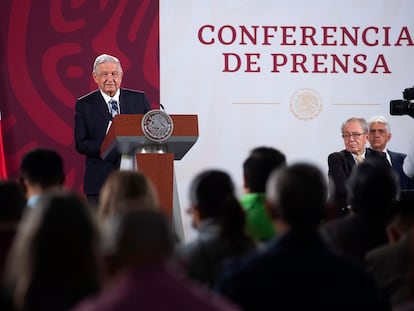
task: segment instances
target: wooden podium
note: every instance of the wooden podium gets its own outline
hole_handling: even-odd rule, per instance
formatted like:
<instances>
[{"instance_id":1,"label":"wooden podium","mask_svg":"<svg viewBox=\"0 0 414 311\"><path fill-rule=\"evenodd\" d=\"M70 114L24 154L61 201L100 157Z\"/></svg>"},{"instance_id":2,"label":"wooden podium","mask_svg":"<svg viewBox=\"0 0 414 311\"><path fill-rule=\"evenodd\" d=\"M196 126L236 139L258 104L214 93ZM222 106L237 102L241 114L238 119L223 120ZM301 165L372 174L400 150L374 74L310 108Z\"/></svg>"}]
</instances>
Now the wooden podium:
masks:
<instances>
[{"instance_id":1,"label":"wooden podium","mask_svg":"<svg viewBox=\"0 0 414 311\"><path fill-rule=\"evenodd\" d=\"M153 183L158 193L159 201L161 207L168 217L172 220L174 199L174 160L181 160L198 139L198 120L197 115L170 115L173 122L173 131L170 137L161 142L156 142L149 139L143 133L141 124L144 114L120 114L115 116L105 138L101 147L101 156L103 159L115 148L126 158L131 159L131 169L137 169L146 175Z\"/></svg>"}]
</instances>

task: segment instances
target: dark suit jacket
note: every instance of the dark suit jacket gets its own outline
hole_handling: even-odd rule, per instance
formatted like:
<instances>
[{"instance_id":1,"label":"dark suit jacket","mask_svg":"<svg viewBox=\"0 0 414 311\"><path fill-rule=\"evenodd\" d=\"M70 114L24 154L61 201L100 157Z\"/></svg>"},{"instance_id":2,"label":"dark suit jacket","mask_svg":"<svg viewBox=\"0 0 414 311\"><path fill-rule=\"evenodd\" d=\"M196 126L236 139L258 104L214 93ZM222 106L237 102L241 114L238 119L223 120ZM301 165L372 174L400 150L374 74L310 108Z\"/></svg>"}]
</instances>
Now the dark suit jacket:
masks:
<instances>
[{"instance_id":1,"label":"dark suit jacket","mask_svg":"<svg viewBox=\"0 0 414 311\"><path fill-rule=\"evenodd\" d=\"M404 173L403 168L403 162L407 155L403 153L394 152L389 150L387 150L390 156L393 169L396 171L399 177L401 190L410 190L414 189L414 180L411 179Z\"/></svg>"},{"instance_id":2,"label":"dark suit jacket","mask_svg":"<svg viewBox=\"0 0 414 311\"><path fill-rule=\"evenodd\" d=\"M396 306L413 298L412 287L413 289L414 281L412 270L412 264L413 256L412 252L414 231L410 231L410 233L406 233L397 243L384 245L376 248L367 253L366 260L369 272L373 274L377 281L380 287L390 300L392 305Z\"/></svg>"},{"instance_id":3,"label":"dark suit jacket","mask_svg":"<svg viewBox=\"0 0 414 311\"><path fill-rule=\"evenodd\" d=\"M383 310L390 309L386 302L379 296L379 291L372 277L366 273L365 269L342 254L338 255L331 251L318 234L312 231L298 231L290 232L269 243L268 247L227 267L220 279L215 289L222 294L241 306L244 311L269 310Z\"/></svg>"},{"instance_id":4,"label":"dark suit jacket","mask_svg":"<svg viewBox=\"0 0 414 311\"><path fill-rule=\"evenodd\" d=\"M354 159L351 153L345 150L341 150L343 151L331 153L328 157L328 166L329 186L331 193L331 198L333 195L333 199L337 207L339 214L343 214L347 209L348 204L347 199L346 183L350 175L353 168L356 164ZM366 148L365 159L378 159L384 163L384 165L389 165L389 162L387 161L385 153L376 151L370 148Z\"/></svg>"},{"instance_id":5,"label":"dark suit jacket","mask_svg":"<svg viewBox=\"0 0 414 311\"><path fill-rule=\"evenodd\" d=\"M75 124L74 134L76 150L81 154L86 155L84 183L84 192L88 195L98 195L103 184L108 175L113 171L119 168L121 155L116 151L112 153L104 160L100 157L100 147L105 137L108 124L112 118L105 100L98 89L78 99L76 103ZM145 93L121 88L119 100L120 110L120 114L144 114L150 110L150 105Z\"/></svg>"},{"instance_id":6,"label":"dark suit jacket","mask_svg":"<svg viewBox=\"0 0 414 311\"><path fill-rule=\"evenodd\" d=\"M334 219L324 223L320 228L320 231L325 240L330 244L363 263L365 262L365 254L376 247L389 243L386 232L384 221L380 218L374 217L370 214L351 213L341 218ZM381 210L377 213L383 213Z\"/></svg>"}]
</instances>

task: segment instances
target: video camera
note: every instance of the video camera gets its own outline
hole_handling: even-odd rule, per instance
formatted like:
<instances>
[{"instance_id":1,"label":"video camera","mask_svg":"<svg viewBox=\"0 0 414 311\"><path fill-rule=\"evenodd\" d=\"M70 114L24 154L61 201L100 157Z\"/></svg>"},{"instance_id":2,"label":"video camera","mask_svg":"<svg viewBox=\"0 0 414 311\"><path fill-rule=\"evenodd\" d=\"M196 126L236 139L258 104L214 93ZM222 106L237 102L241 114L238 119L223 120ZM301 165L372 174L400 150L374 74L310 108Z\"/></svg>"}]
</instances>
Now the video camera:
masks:
<instances>
[{"instance_id":1,"label":"video camera","mask_svg":"<svg viewBox=\"0 0 414 311\"><path fill-rule=\"evenodd\" d=\"M401 100L391 100L390 103L390 114L393 115L408 115L414 118L414 87L410 87L412 88L406 88L403 92L403 99Z\"/></svg>"}]
</instances>

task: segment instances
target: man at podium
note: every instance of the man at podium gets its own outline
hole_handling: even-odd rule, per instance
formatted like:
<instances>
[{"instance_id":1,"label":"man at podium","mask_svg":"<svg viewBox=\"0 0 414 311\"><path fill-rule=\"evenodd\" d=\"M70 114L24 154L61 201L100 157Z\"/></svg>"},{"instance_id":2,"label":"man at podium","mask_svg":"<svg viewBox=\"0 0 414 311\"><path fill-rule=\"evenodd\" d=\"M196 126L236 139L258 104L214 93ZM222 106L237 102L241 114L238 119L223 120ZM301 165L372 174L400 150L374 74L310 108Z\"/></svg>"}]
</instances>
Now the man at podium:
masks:
<instances>
[{"instance_id":1,"label":"man at podium","mask_svg":"<svg viewBox=\"0 0 414 311\"><path fill-rule=\"evenodd\" d=\"M97 204L100 190L105 180L109 174L120 167L121 154L115 149L103 160L100 155L100 148L113 117L117 114L144 114L151 110L149 102L144 92L122 88L120 86L122 81L123 73L122 67L118 58L107 54L101 54L94 60L92 77L99 88L77 99L75 110L75 126L74 131L76 151L86 156L84 182L84 192L91 204Z\"/></svg>"}]
</instances>

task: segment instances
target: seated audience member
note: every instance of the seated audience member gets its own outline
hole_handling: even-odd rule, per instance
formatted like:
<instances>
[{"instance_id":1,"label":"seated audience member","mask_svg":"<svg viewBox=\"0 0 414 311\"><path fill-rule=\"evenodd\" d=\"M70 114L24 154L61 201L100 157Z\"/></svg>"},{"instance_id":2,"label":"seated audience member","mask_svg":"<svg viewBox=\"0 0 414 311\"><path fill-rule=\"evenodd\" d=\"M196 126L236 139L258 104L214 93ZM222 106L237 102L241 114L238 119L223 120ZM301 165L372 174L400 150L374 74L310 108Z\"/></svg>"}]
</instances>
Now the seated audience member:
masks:
<instances>
[{"instance_id":1,"label":"seated audience member","mask_svg":"<svg viewBox=\"0 0 414 311\"><path fill-rule=\"evenodd\" d=\"M208 286L213 285L220 270L225 261L242 256L255 249L256 245L254 239L245 233L246 219L245 214L238 200L235 195L235 191L233 183L229 175L223 171L217 170L207 170L198 174L193 180L190 186L190 207L188 212L192 215L192 226L198 230L198 236L192 241L177 245L176 254L178 261L182 263L188 272L189 276L194 279L199 281Z\"/></svg>"},{"instance_id":2,"label":"seated audience member","mask_svg":"<svg viewBox=\"0 0 414 311\"><path fill-rule=\"evenodd\" d=\"M131 210L142 209L159 209L158 204L158 199L156 191L151 181L142 173L138 171L117 170L112 172L105 181L101 189L97 213L98 219L98 224L101 230L105 231L107 226L109 226L114 218L121 213ZM112 278L114 273L108 266L105 272L107 281L110 282L110 278Z\"/></svg>"},{"instance_id":3,"label":"seated audience member","mask_svg":"<svg viewBox=\"0 0 414 311\"><path fill-rule=\"evenodd\" d=\"M34 207L41 196L42 195L49 192L62 189L65 179L64 167L63 160L57 152L51 149L41 148L37 148L27 152L23 157L20 165L21 181L26 193L27 203L29 207Z\"/></svg>"},{"instance_id":4,"label":"seated audience member","mask_svg":"<svg viewBox=\"0 0 414 311\"><path fill-rule=\"evenodd\" d=\"M273 169L286 164L286 160L285 155L278 150L271 147L262 146L254 148L245 160L243 164L243 173L245 194L242 196L240 201L246 213L247 227L247 231L253 238L259 242L265 242L274 237L275 233L274 227L265 206L265 189L267 179Z\"/></svg>"},{"instance_id":5,"label":"seated audience member","mask_svg":"<svg viewBox=\"0 0 414 311\"><path fill-rule=\"evenodd\" d=\"M122 170L112 172L106 180L101 190L100 194L98 212L98 216L99 224L102 225L111 220L117 214L126 210L133 209L147 208L152 209L158 209L158 198L154 187L150 180L143 174L137 171L126 171Z\"/></svg>"},{"instance_id":6,"label":"seated audience member","mask_svg":"<svg viewBox=\"0 0 414 311\"><path fill-rule=\"evenodd\" d=\"M26 210L11 250L6 272L6 283L12 291L13 300L17 310L62 311L70 308L87 296L97 293L101 286L101 271L102 263L98 232L92 212L86 202L77 195L68 193L54 193L42 195L36 208Z\"/></svg>"},{"instance_id":7,"label":"seated audience member","mask_svg":"<svg viewBox=\"0 0 414 311\"><path fill-rule=\"evenodd\" d=\"M347 310L389 310L388 302L382 301L373 278L367 274L364 268L345 256L334 253L318 234L318 227L324 216L328 192L325 178L318 168L309 164L298 163L293 165L277 169L270 176L267 185L266 197L270 212L277 228L278 238L269 243L266 249L244 258L228 267L221 276L216 288L220 292L242 307L244 311L257 310Z\"/></svg>"},{"instance_id":8,"label":"seated audience member","mask_svg":"<svg viewBox=\"0 0 414 311\"><path fill-rule=\"evenodd\" d=\"M396 210L390 222L387 227L387 231L389 243L374 249L367 253L366 258L368 269L375 277L379 285L389 298L392 306L395 307L414 299L414 202L414 191L402 191L399 202L396 205Z\"/></svg>"},{"instance_id":9,"label":"seated audience member","mask_svg":"<svg viewBox=\"0 0 414 311\"><path fill-rule=\"evenodd\" d=\"M26 205L26 199L21 187L17 182L11 181L0 181L0 280L3 273L7 255L11 246Z\"/></svg>"},{"instance_id":10,"label":"seated audience member","mask_svg":"<svg viewBox=\"0 0 414 311\"><path fill-rule=\"evenodd\" d=\"M346 190L346 183L354 166L365 159L380 159L385 165L389 165L384 153L376 151L370 148L366 148L365 146L368 140L368 125L365 119L358 117L351 117L342 124L341 129L342 136L344 141L345 149L340 151L329 154L328 159L328 172L330 185L329 188L332 191L331 196L337 207L337 212L338 216L345 216L348 212L348 206Z\"/></svg>"},{"instance_id":11,"label":"seated audience member","mask_svg":"<svg viewBox=\"0 0 414 311\"><path fill-rule=\"evenodd\" d=\"M368 138L371 148L377 151L385 153L387 159L393 168L399 176L400 185L400 189L403 190L414 189L414 180L412 180L404 173L403 168L404 159L405 159L407 155L403 153L394 152L387 149L387 144L391 139L392 135L391 134L390 126L388 120L383 116L373 116L369 121L369 133Z\"/></svg>"},{"instance_id":12,"label":"seated audience member","mask_svg":"<svg viewBox=\"0 0 414 311\"><path fill-rule=\"evenodd\" d=\"M352 172L348 182L348 194L350 205L351 213L345 217L328 221L322 226L321 231L326 238L345 252L364 263L366 253L374 248L387 243L386 225L389 220L393 205L398 198L399 190L399 183L397 175L391 166L384 166L381 162L374 160L366 160L355 168Z\"/></svg>"},{"instance_id":13,"label":"seated audience member","mask_svg":"<svg viewBox=\"0 0 414 311\"><path fill-rule=\"evenodd\" d=\"M172 257L175 242L175 238L165 217L160 211L147 209L123 211L110 220L111 225L106 228L104 247L105 252L117 275L113 283L97 296L81 302L74 310L79 311L90 311L169 310L192 311L223 310L239 310L219 296L215 296L200 285L184 278L179 266L174 264Z\"/></svg>"}]
</instances>

